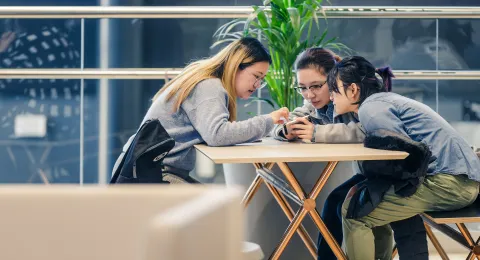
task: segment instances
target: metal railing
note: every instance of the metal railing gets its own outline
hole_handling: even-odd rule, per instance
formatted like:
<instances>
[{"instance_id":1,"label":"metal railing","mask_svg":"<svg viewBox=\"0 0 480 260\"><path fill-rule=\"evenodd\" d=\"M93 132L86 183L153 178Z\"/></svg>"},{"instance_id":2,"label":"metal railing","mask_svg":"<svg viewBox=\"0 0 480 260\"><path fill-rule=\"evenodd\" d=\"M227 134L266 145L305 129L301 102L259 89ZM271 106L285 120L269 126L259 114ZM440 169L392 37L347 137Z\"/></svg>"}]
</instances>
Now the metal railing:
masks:
<instances>
[{"instance_id":1,"label":"metal railing","mask_svg":"<svg viewBox=\"0 0 480 260\"><path fill-rule=\"evenodd\" d=\"M132 68L130 69L44 69L0 69L0 78L21 79L171 79L178 75L183 70L180 68L164 69L160 68L156 69L136 69ZM395 70L394 72L396 79L403 80L480 80L480 71L474 71L470 70L466 71L440 70Z\"/></svg>"},{"instance_id":2,"label":"metal railing","mask_svg":"<svg viewBox=\"0 0 480 260\"><path fill-rule=\"evenodd\" d=\"M157 6L155 7L149 6L54 6L42 7L2 6L0 9L0 18L244 18L248 17L253 10L251 6ZM418 7L396 6L370 6L366 7L358 6L323 6L318 12L324 14L329 18L428 18L432 19L439 18L461 18L463 19L480 18L480 7Z\"/></svg>"},{"instance_id":3,"label":"metal railing","mask_svg":"<svg viewBox=\"0 0 480 260\"><path fill-rule=\"evenodd\" d=\"M161 6L152 7L138 6L134 7L118 6L31 6L0 6L0 18L115 18L244 18L248 17L253 10L250 6ZM323 6L319 12L330 18L428 18L432 19L447 18L480 19L480 7L415 7L393 6L372 6L368 7L352 6ZM163 68L153 69L104 69L69 70L49 69L8 69L0 70L0 78L48 78L97 79L167 79L176 76L181 69L167 69ZM475 80L480 79L480 71L446 71L414 70L410 71L394 71L397 79L420 80Z\"/></svg>"}]
</instances>

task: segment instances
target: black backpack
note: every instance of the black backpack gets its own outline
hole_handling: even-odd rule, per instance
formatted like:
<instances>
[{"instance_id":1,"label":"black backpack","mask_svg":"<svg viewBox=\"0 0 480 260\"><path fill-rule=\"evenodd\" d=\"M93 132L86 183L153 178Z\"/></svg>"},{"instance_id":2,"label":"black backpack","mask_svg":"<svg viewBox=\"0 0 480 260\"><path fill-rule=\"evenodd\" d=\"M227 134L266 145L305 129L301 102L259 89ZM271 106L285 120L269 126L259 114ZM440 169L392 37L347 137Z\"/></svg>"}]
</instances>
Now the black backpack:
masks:
<instances>
[{"instance_id":1,"label":"black backpack","mask_svg":"<svg viewBox=\"0 0 480 260\"><path fill-rule=\"evenodd\" d=\"M176 142L168 134L161 124L159 120L148 120L141 126L127 150L120 155L114 168L112 177L110 184L154 183L167 183L162 180L162 175L163 161L167 154L172 150Z\"/></svg>"}]
</instances>

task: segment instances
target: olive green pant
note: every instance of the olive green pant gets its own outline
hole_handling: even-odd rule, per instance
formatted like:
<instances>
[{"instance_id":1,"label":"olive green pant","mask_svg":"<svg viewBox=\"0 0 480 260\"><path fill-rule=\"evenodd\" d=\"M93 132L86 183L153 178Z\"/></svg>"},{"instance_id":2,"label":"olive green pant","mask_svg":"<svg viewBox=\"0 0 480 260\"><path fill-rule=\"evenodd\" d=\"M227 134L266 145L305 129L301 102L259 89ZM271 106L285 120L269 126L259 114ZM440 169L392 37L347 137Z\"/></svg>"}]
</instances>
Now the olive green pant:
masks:
<instances>
[{"instance_id":1,"label":"olive green pant","mask_svg":"<svg viewBox=\"0 0 480 260\"><path fill-rule=\"evenodd\" d=\"M402 197L394 193L393 186L388 190L380 204L367 216L357 219L349 219L345 218L346 213L350 202L350 198L345 199L342 209L342 216L344 239L344 243L348 259L355 260L391 259L392 241L392 233L384 232L384 238L377 232L373 235L372 228L383 226L396 221L403 220L424 212L433 211L441 211L456 210L468 206L474 202L479 192L479 183L469 179L465 176L457 176L446 174L439 174L432 176L427 176L414 194L409 197Z\"/></svg>"}]
</instances>

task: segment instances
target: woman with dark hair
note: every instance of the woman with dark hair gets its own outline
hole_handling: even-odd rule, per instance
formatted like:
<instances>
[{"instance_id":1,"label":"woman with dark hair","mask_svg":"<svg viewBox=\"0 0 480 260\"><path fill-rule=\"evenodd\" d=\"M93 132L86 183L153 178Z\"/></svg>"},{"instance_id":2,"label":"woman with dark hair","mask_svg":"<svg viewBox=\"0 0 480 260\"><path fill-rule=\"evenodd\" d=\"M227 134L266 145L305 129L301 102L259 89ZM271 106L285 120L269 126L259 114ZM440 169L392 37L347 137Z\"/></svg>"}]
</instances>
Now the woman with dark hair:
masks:
<instances>
[{"instance_id":1,"label":"woman with dark hair","mask_svg":"<svg viewBox=\"0 0 480 260\"><path fill-rule=\"evenodd\" d=\"M327 83L327 76L329 71L342 59L330 50L323 48L310 48L299 54L296 60L294 69L297 77L297 85L295 88L300 95L304 98L304 105L297 108L289 114L290 122L282 126L277 126L274 131L274 137L282 141L300 139L307 141L322 143L358 143L363 141L364 135L363 131L354 113L339 115L334 114L334 106L330 99L330 95ZM306 116L309 116L313 122L307 121Z\"/></svg>"},{"instance_id":2,"label":"woman with dark hair","mask_svg":"<svg viewBox=\"0 0 480 260\"><path fill-rule=\"evenodd\" d=\"M342 212L344 243L348 259L374 259L375 251L386 248L374 243L380 238L373 236L372 228L387 225L393 222L407 219L427 211L433 211L456 210L467 206L475 201L479 192L480 170L480 162L473 151L467 143L440 115L424 104L397 94L387 92L391 89L393 75L390 68L375 69L373 65L363 57L353 56L340 61L328 74L328 84L331 91L336 113L341 114L354 112L358 114L360 121L365 129L367 136L380 130L398 134L416 142L425 144L430 150L432 155L426 171L427 176L423 178L412 195L407 197L399 195L392 185L381 199L379 204L367 216L356 218L348 218L347 214L352 196L348 196L343 205ZM381 80L375 76L380 75ZM383 237L381 241L389 238Z\"/></svg>"}]
</instances>

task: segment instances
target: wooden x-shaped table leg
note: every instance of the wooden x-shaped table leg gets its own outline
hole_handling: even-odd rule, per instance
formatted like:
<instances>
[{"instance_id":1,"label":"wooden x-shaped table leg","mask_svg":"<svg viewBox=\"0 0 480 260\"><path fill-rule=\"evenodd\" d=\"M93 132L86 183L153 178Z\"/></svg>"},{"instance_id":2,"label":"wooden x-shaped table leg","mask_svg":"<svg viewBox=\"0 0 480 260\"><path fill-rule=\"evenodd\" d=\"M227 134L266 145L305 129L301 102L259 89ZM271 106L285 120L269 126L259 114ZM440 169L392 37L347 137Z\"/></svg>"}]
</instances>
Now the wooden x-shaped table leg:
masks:
<instances>
[{"instance_id":1,"label":"wooden x-shaped table leg","mask_svg":"<svg viewBox=\"0 0 480 260\"><path fill-rule=\"evenodd\" d=\"M443 248L436 237L431 228L427 223L424 223L424 224L428 238L429 238L435 248L436 248L437 252L443 260L447 260L449 259L448 256Z\"/></svg>"},{"instance_id":2,"label":"wooden x-shaped table leg","mask_svg":"<svg viewBox=\"0 0 480 260\"><path fill-rule=\"evenodd\" d=\"M475 259L480 259L480 245L478 245L480 238L475 242L472 237L465 224L461 223L456 223L457 227L462 235L470 246L471 248L471 250L467 258L467 260L471 260L477 258Z\"/></svg>"},{"instance_id":3,"label":"wooden x-shaped table leg","mask_svg":"<svg viewBox=\"0 0 480 260\"><path fill-rule=\"evenodd\" d=\"M277 189L272 185L267 182L263 181L261 175L257 175L252 183L248 189L244 197L242 202L245 208L247 207L251 200L258 190L261 184L264 183L272 194L288 219L290 221L292 221L294 216L294 211L283 194ZM317 249L313 241L309 235L304 227L301 224L297 232L309 251L313 258L316 259L317 257ZM273 163L268 163L264 165L258 164L253 164L257 169L262 167L270 170L274 165Z\"/></svg>"},{"instance_id":4,"label":"wooden x-shaped table leg","mask_svg":"<svg viewBox=\"0 0 480 260\"><path fill-rule=\"evenodd\" d=\"M307 195L289 167L286 163L278 163L278 165L295 192L303 203L295 215L293 210L283 194L276 188L263 179L261 175L257 175L245 194L242 202L245 207L247 206L263 182L267 187L275 198L286 215L291 222L284 234L281 241L269 259L278 259L283 252L295 232L299 234L301 238L314 258L317 258L317 251L312 240L301 223L308 213L312 219L327 243L332 249L338 259L346 259L346 256L325 225L316 208L316 199L338 163L339 162L329 162L315 184L311 192ZM268 163L264 165L260 164L253 164L257 169L262 168L271 169L274 163Z\"/></svg>"},{"instance_id":5,"label":"wooden x-shaped table leg","mask_svg":"<svg viewBox=\"0 0 480 260\"><path fill-rule=\"evenodd\" d=\"M286 163L278 163L279 167L286 178L293 188L295 192L303 202L303 204L297 212L284 234L281 241L270 257L270 259L278 259L297 230L301 224L306 215L309 214L319 230L321 234L334 253L337 259L346 259L346 256L325 225L316 208L316 199L338 163L339 162L329 162L315 184L311 192L307 195L289 167Z\"/></svg>"},{"instance_id":6,"label":"wooden x-shaped table leg","mask_svg":"<svg viewBox=\"0 0 480 260\"><path fill-rule=\"evenodd\" d=\"M245 208L248 206L251 200L258 190L263 181L262 177L261 176L257 174L254 180L247 190L242 200L242 203Z\"/></svg>"}]
</instances>

